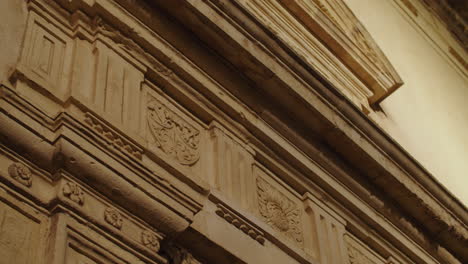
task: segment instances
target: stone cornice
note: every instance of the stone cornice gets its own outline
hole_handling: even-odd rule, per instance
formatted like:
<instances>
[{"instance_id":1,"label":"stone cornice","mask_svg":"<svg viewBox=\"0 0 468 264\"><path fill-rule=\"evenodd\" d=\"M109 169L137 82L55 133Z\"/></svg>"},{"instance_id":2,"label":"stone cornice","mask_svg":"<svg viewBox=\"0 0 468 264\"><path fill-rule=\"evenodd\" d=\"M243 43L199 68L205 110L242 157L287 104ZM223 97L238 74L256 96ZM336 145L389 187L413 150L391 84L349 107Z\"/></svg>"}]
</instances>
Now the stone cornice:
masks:
<instances>
[{"instance_id":1,"label":"stone cornice","mask_svg":"<svg viewBox=\"0 0 468 264\"><path fill-rule=\"evenodd\" d=\"M396 71L362 24L358 20L345 3L341 0L325 1L321 0L307 1L285 0L280 1L285 8L289 10L305 27L322 41L333 53L337 57L360 78L373 93L368 99L371 104L377 103L383 100L403 84L403 82Z\"/></svg>"},{"instance_id":2,"label":"stone cornice","mask_svg":"<svg viewBox=\"0 0 468 264\"><path fill-rule=\"evenodd\" d=\"M372 182L381 188L410 215L427 228L429 234L438 236L440 243L461 259L467 259L462 245L465 245L468 238L466 226L466 210L462 204L442 187L437 181L380 129L344 98L334 93L330 83L322 79L312 76L313 70L309 68L305 69L299 58L293 59L289 54L295 54L282 45L274 45L275 40L265 27L258 27L258 21L252 20L252 16L242 15L242 8L222 1L222 5L217 1L212 5L188 0L189 8L199 13L195 16L206 16L202 19L204 27L214 27L216 32L221 34L225 40L224 47L214 35L197 30L197 22L192 18L186 24L202 37L206 37L208 42L216 43L215 49L226 57L232 63L242 69L246 75L266 90L264 91L277 100L291 115L291 111L296 113L296 117L312 131L326 139L327 144L337 151L342 157L355 167ZM239 53L256 60L257 64L253 65L230 56L232 49L237 49ZM171 12L177 13L170 6L166 6ZM282 120L290 125L292 120ZM230 51L223 54L222 49ZM295 139L290 138L294 143ZM242 27L237 23L242 23ZM270 123L274 127L278 126Z\"/></svg>"},{"instance_id":3,"label":"stone cornice","mask_svg":"<svg viewBox=\"0 0 468 264\"><path fill-rule=\"evenodd\" d=\"M416 224L426 226L428 234L435 235L441 244L463 261L466 257L463 247L467 240L466 219L466 209L447 193L410 157L346 99L341 96L327 81L316 76L316 72L295 56L289 48L276 44L280 42L254 18L246 16L244 11L229 1L202 2L194 0L175 4L171 1L158 2L171 13L185 19L182 24L191 29L195 35L226 59L237 71L235 77L246 77L248 83L259 90L251 94L236 92L239 87L223 85L216 81L218 72L198 61L193 60L192 54L183 54L171 44L188 47L193 43L170 43L150 29L165 26L156 24L145 24L119 7L115 2L106 0L72 1L59 1L71 11L82 10L90 13L86 15L99 15L110 21L154 57L158 57L173 71L169 74L152 72L147 76L167 85L167 90L184 90L178 94L183 102L197 96L210 98L202 103L192 103L192 111L208 122L218 119L231 125L231 129L241 133L243 138L249 139L255 147L262 148L261 144L267 145L269 150L303 174L296 175L285 181L289 183L300 180L316 182L339 203L347 204L387 237L391 238L406 253L419 262L430 262L431 258L426 251L420 248L385 218L385 206L369 206L364 194L350 189L333 170L324 168L321 162L331 163L341 161L347 162L372 184L386 190L391 199L381 196L386 201L395 201L397 207L402 207L407 215L411 216ZM310 153L301 142L314 143L310 138L311 133L321 141L329 151ZM60 143L65 142L63 151L67 156L74 152L73 146L64 137ZM268 112L278 117L279 123L268 119ZM69 165L69 170L80 171L78 165ZM281 122L292 128L286 129L280 127ZM142 9L132 1L134 9ZM191 37L194 42L200 41L195 37ZM297 136L289 137L287 132ZM4 131L9 135L15 132Z\"/></svg>"},{"instance_id":4,"label":"stone cornice","mask_svg":"<svg viewBox=\"0 0 468 264\"><path fill-rule=\"evenodd\" d=\"M448 29L453 35L461 44L465 51L468 52L468 37L467 33L468 27L467 18L468 20L468 10L467 12L468 4L464 1L442 0L422 0L430 10L442 20Z\"/></svg>"}]
</instances>

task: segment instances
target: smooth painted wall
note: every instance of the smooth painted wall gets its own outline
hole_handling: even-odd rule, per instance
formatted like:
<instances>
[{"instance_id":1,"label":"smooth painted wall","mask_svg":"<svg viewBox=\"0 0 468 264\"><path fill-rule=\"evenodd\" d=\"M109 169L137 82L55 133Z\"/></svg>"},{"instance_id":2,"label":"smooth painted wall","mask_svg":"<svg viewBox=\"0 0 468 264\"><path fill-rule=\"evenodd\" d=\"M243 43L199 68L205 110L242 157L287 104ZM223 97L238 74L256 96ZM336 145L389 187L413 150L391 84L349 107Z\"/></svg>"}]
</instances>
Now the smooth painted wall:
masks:
<instances>
[{"instance_id":1,"label":"smooth painted wall","mask_svg":"<svg viewBox=\"0 0 468 264\"><path fill-rule=\"evenodd\" d=\"M395 2L401 0L344 0L363 24L386 55L404 81L404 85L386 99L380 105L386 115L380 114L371 116L377 123L432 174L443 185L466 205L468 205L468 80L450 60L450 56L432 42L430 38L437 38L435 34L429 35L431 29L427 28L426 34L420 30L411 18L411 14L407 15Z\"/></svg>"}]
</instances>

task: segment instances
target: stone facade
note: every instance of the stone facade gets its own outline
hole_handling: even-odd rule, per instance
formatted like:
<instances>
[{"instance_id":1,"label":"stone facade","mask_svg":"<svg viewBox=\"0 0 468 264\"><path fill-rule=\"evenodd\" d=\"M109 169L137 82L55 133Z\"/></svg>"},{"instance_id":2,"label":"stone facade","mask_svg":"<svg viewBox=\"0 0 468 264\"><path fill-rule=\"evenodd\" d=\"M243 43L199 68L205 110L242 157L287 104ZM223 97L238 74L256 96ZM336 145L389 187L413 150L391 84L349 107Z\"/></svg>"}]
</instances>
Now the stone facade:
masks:
<instances>
[{"instance_id":1,"label":"stone facade","mask_svg":"<svg viewBox=\"0 0 468 264\"><path fill-rule=\"evenodd\" d=\"M61 264L144 263L148 264L259 263L383 264L388 263L466 263L468 259L468 213L437 182L365 115L378 109L378 104L402 85L403 81L369 34L343 1L209 0L166 1L126 0L2 0L0 14L5 13L1 36L11 49L2 51L0 70L0 257L0 264Z\"/></svg>"}]
</instances>

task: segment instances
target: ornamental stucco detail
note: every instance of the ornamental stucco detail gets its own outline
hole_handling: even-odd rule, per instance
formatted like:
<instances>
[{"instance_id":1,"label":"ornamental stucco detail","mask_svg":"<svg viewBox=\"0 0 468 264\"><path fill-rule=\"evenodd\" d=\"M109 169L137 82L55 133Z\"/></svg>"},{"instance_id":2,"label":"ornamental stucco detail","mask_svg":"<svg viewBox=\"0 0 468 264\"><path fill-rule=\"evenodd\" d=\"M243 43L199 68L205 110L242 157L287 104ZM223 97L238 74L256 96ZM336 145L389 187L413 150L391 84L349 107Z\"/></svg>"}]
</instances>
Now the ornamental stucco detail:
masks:
<instances>
[{"instance_id":1,"label":"ornamental stucco detail","mask_svg":"<svg viewBox=\"0 0 468 264\"><path fill-rule=\"evenodd\" d=\"M144 230L141 234L141 243L147 247L149 249L155 252L158 252L160 248L160 244L158 238L155 234L148 230Z\"/></svg>"},{"instance_id":2,"label":"ornamental stucco detail","mask_svg":"<svg viewBox=\"0 0 468 264\"><path fill-rule=\"evenodd\" d=\"M20 183L27 187L31 187L32 185L32 174L29 168L24 165L25 164L18 163L14 163L9 166L8 171L11 177Z\"/></svg>"},{"instance_id":3,"label":"ornamental stucco detail","mask_svg":"<svg viewBox=\"0 0 468 264\"><path fill-rule=\"evenodd\" d=\"M108 207L104 212L104 217L105 221L116 228L120 230L122 228L123 222L123 218L119 211L117 209L110 207Z\"/></svg>"},{"instance_id":4,"label":"ornamental stucco detail","mask_svg":"<svg viewBox=\"0 0 468 264\"><path fill-rule=\"evenodd\" d=\"M84 203L84 193L80 186L75 183L71 182L67 182L63 187L62 191L64 196L67 197L74 202L80 205L83 205Z\"/></svg>"},{"instance_id":5,"label":"ornamental stucco detail","mask_svg":"<svg viewBox=\"0 0 468 264\"><path fill-rule=\"evenodd\" d=\"M198 161L199 157L199 150L200 132L172 111L166 106L154 98L150 97L148 102L147 109L148 110L147 119L149 130L154 140L154 144L165 153L177 160L180 164L187 165L192 165Z\"/></svg>"},{"instance_id":6,"label":"ornamental stucco detail","mask_svg":"<svg viewBox=\"0 0 468 264\"><path fill-rule=\"evenodd\" d=\"M354 247L355 242L350 240L348 240L348 244L347 248L349 261L350 264L376 264L376 262L370 259L367 255L367 254L362 251L355 246Z\"/></svg>"},{"instance_id":7,"label":"ornamental stucco detail","mask_svg":"<svg viewBox=\"0 0 468 264\"><path fill-rule=\"evenodd\" d=\"M301 211L298 209L296 204L266 181L260 178L257 178L257 189L258 205L260 214L265 221L269 225L274 229L284 234L296 243L302 246L303 242L303 236L300 224Z\"/></svg>"}]
</instances>

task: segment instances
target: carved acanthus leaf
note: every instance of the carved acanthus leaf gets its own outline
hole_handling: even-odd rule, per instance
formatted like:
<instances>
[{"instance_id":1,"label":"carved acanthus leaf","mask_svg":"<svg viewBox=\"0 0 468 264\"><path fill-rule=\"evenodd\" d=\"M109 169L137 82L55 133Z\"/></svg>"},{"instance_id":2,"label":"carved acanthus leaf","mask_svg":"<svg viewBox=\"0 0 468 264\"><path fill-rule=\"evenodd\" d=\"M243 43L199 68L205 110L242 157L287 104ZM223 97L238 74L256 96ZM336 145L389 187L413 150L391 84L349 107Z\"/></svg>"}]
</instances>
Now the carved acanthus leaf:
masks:
<instances>
[{"instance_id":1,"label":"carved acanthus leaf","mask_svg":"<svg viewBox=\"0 0 468 264\"><path fill-rule=\"evenodd\" d=\"M298 209L296 204L263 179L257 177L257 191L259 210L261 215L268 224L276 230L284 234L295 242L301 245L303 244L303 237L300 225L300 221L301 211Z\"/></svg>"},{"instance_id":2,"label":"carved acanthus leaf","mask_svg":"<svg viewBox=\"0 0 468 264\"><path fill-rule=\"evenodd\" d=\"M185 121L163 104L158 101L154 98L150 98L148 104L148 113L147 118L149 130L154 138L154 144L164 152L174 158L180 163L184 165L193 165L199 158L199 150L200 132Z\"/></svg>"}]
</instances>

